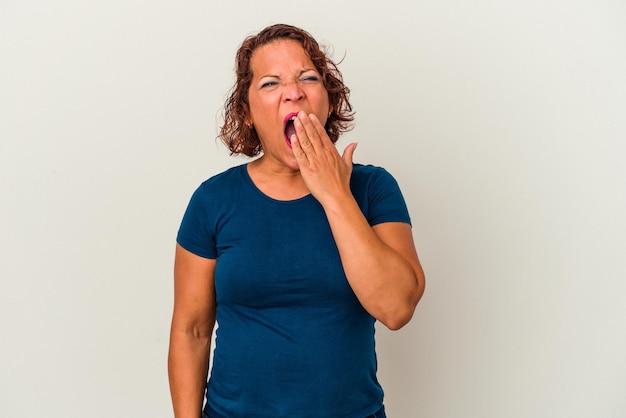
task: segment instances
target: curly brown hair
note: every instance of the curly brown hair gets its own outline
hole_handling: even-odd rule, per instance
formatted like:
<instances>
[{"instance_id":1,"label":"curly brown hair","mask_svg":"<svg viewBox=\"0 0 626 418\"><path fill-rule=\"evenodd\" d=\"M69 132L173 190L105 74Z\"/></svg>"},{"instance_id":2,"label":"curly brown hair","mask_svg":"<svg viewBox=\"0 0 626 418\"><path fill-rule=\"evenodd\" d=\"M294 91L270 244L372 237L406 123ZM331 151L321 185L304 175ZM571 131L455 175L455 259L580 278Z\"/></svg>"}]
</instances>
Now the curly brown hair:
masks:
<instances>
[{"instance_id":1,"label":"curly brown hair","mask_svg":"<svg viewBox=\"0 0 626 418\"><path fill-rule=\"evenodd\" d=\"M325 129L332 142L336 142L341 134L351 129L354 115L349 99L350 89L344 85L342 76L336 64L328 56L326 48L321 48L317 41L306 31L294 26L283 24L276 24L265 28L256 35L247 37L241 45L236 54L236 80L224 108L224 123L220 131L219 137L226 145L232 154L243 154L249 157L255 156L262 152L262 148L260 140L255 129L250 128L245 124L249 117L249 107L248 94L252 78L250 63L254 51L259 47L279 39L291 39L300 43L321 76L329 98L329 104L332 111L325 124Z\"/></svg>"}]
</instances>

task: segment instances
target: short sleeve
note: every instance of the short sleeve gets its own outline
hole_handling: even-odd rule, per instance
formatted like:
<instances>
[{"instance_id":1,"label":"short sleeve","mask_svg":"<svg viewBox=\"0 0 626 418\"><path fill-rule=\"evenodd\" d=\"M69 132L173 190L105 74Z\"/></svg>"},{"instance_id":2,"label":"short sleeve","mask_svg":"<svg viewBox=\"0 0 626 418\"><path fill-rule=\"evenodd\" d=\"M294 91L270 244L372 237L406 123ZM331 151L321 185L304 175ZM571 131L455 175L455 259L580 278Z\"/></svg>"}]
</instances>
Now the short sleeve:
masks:
<instances>
[{"instance_id":1,"label":"short sleeve","mask_svg":"<svg viewBox=\"0 0 626 418\"><path fill-rule=\"evenodd\" d=\"M401 222L411 224L411 220L404 197L396 180L388 171L383 168L369 165L356 165L351 182L352 191L363 213L371 226L387 222Z\"/></svg>"},{"instance_id":2,"label":"short sleeve","mask_svg":"<svg viewBox=\"0 0 626 418\"><path fill-rule=\"evenodd\" d=\"M216 259L217 255L215 240L215 230L214 223L210 215L210 197L204 183L193 193L182 220L177 236L177 243L187 250L197 255L205 258Z\"/></svg>"}]
</instances>

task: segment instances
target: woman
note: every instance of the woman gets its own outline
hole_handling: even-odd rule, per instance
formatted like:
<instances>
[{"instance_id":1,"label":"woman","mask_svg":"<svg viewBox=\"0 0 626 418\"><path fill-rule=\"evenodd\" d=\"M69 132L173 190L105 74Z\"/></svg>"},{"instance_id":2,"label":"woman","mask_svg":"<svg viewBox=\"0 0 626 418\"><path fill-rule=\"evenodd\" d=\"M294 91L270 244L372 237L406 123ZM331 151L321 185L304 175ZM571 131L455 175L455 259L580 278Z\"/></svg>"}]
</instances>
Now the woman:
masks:
<instances>
[{"instance_id":1,"label":"woman","mask_svg":"<svg viewBox=\"0 0 626 418\"><path fill-rule=\"evenodd\" d=\"M352 163L354 142L340 155L333 144L353 119L347 89L337 68L308 33L290 25L273 25L244 41L237 54L237 80L227 104L221 136L233 154L261 155L253 161L228 170L205 181L193 195L178 232L175 265L175 298L169 357L170 388L176 418L199 418L307 417L346 418L384 417L383 392L376 378L376 359L374 347L374 322L378 320L391 329L399 329L409 321L424 290L424 277L413 242L408 212L396 182L384 169ZM207 381L211 337L216 321L218 325L211 378ZM207 402L201 413L205 389Z\"/></svg>"}]
</instances>

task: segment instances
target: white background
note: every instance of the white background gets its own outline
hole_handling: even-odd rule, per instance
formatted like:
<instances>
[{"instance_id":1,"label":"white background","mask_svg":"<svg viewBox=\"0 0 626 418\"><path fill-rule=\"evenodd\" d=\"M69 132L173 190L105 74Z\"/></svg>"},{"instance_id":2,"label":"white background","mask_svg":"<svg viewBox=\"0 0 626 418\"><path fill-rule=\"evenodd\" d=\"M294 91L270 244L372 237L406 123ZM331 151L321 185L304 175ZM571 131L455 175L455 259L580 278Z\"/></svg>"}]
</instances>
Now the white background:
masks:
<instances>
[{"instance_id":1,"label":"white background","mask_svg":"<svg viewBox=\"0 0 626 418\"><path fill-rule=\"evenodd\" d=\"M165 367L172 300L172 268L175 233L190 195L202 180L244 160L232 157L216 140L222 105L232 83L235 50L245 37L276 21L297 24L334 49L357 112L357 127L338 143L339 148L358 140L355 161L385 166L399 181L411 211L416 242L427 276L427 290L411 324L396 333L378 328L379 367L390 418L626 417L626 215L626 4L620 0L478 1L447 0L367 2L357 1L278 2L135 0L87 1L0 1L0 416L9 418L172 417Z\"/></svg>"}]
</instances>

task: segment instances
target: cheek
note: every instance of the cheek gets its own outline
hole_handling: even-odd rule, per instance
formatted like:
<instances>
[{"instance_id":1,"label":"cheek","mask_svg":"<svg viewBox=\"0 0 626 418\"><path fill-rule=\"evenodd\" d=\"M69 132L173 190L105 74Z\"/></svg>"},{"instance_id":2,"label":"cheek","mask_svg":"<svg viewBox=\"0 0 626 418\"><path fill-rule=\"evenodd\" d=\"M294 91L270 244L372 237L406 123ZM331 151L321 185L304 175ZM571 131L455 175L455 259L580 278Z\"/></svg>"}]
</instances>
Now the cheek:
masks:
<instances>
[{"instance_id":1,"label":"cheek","mask_svg":"<svg viewBox=\"0 0 626 418\"><path fill-rule=\"evenodd\" d=\"M328 116L331 108L330 105L330 99L327 92L325 90L321 91L316 91L308 97L312 97L316 98L312 102L314 105L314 109L316 114L320 120L325 120Z\"/></svg>"},{"instance_id":2,"label":"cheek","mask_svg":"<svg viewBox=\"0 0 626 418\"><path fill-rule=\"evenodd\" d=\"M323 125L325 126L332 110L333 110L331 104L330 106L330 101L328 97L326 96L324 103L322 107L323 109L322 113L324 113L320 116L322 116Z\"/></svg>"},{"instance_id":3,"label":"cheek","mask_svg":"<svg viewBox=\"0 0 626 418\"><path fill-rule=\"evenodd\" d=\"M265 107L261 100L257 97L250 97L249 100L248 110L248 114L250 119L255 125L262 122L265 109Z\"/></svg>"},{"instance_id":4,"label":"cheek","mask_svg":"<svg viewBox=\"0 0 626 418\"><path fill-rule=\"evenodd\" d=\"M329 114L330 114L333 109L330 103L330 98L328 94L329 93L325 93L325 105L327 110L326 115L327 118Z\"/></svg>"}]
</instances>

